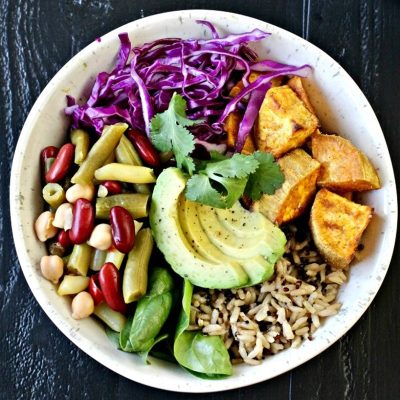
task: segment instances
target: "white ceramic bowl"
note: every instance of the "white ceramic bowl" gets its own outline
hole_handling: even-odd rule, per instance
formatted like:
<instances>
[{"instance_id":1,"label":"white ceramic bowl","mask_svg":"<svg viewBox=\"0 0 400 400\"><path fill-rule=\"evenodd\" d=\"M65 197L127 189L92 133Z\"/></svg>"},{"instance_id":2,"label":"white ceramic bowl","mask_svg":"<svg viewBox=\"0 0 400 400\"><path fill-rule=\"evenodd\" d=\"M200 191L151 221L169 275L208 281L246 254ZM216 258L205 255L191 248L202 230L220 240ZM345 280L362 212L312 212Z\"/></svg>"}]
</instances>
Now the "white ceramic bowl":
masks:
<instances>
[{"instance_id":1,"label":"white ceramic bowl","mask_svg":"<svg viewBox=\"0 0 400 400\"><path fill-rule=\"evenodd\" d=\"M352 327L365 311L378 291L389 265L394 245L397 225L397 197L392 165L384 137L376 117L367 100L350 76L329 56L313 45L291 33L262 21L231 13L205 10L188 10L156 15L132 22L102 37L100 42L95 40L65 65L48 84L34 105L23 128L15 153L12 169L10 200L13 234L21 266L32 292L43 309L60 330L81 349L108 368L132 380L151 386L168 390L188 392L210 392L237 388L266 380L285 372L305 362L329 347ZM344 304L338 315L328 318L321 328L316 332L314 341L305 341L300 348L287 350L265 360L261 365L253 367L244 365L235 367L233 376L227 379L206 381L194 377L180 368L158 360L153 360L151 365L144 365L139 357L115 350L106 337L103 327L93 319L76 321L71 318L69 301L57 295L54 286L42 278L38 267L41 256L45 254L45 246L36 240L33 229L33 222L42 209L38 162L40 150L49 145L59 145L63 142L69 121L63 114L66 93L78 97L85 96L97 73L112 67L119 45L117 33L128 32L134 46L163 37L203 38L207 29L193 22L199 18L212 21L222 31L239 33L258 28L271 32L272 36L255 46L260 55L279 61L298 65L308 63L315 68L314 74L307 82L307 88L324 128L348 138L358 147L366 153L378 170L382 184L382 189L364 194L364 202L375 208L375 215L364 238L363 260L356 262L351 269L349 282L341 288L339 300Z\"/></svg>"}]
</instances>

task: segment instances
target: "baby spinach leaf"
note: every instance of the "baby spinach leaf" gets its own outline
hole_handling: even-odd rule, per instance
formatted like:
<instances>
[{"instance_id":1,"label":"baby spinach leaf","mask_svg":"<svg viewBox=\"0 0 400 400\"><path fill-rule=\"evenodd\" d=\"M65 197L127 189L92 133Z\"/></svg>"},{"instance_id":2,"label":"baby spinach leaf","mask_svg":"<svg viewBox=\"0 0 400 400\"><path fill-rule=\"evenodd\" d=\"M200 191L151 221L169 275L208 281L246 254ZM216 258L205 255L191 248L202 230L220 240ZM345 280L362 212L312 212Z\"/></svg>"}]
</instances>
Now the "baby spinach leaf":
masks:
<instances>
[{"instance_id":1,"label":"baby spinach leaf","mask_svg":"<svg viewBox=\"0 0 400 400\"><path fill-rule=\"evenodd\" d=\"M138 302L129 333L129 341L133 352L147 352L155 343L156 338L168 317L172 307L173 295L172 296L173 284L173 279L169 272L163 268L155 268L150 277L148 294L141 298Z\"/></svg>"},{"instance_id":2,"label":"baby spinach leaf","mask_svg":"<svg viewBox=\"0 0 400 400\"><path fill-rule=\"evenodd\" d=\"M165 335L161 335L156 338L151 346L145 351L139 353L139 354L141 358L144 363L150 364L150 362L148 360L149 353L151 352L155 345L156 345L160 342L168 338L169 335L167 334L163 334Z\"/></svg>"},{"instance_id":3,"label":"baby spinach leaf","mask_svg":"<svg viewBox=\"0 0 400 400\"><path fill-rule=\"evenodd\" d=\"M228 353L220 336L206 336L199 332L194 332L186 330L190 322L190 307L193 290L193 286L188 280L184 280L184 284L182 304L182 309L176 332L174 346L174 355L179 364L190 372L200 377L207 379L216 379L227 376L232 374L232 367Z\"/></svg>"},{"instance_id":4,"label":"baby spinach leaf","mask_svg":"<svg viewBox=\"0 0 400 400\"><path fill-rule=\"evenodd\" d=\"M120 333L114 331L108 327L106 327L105 331L108 338L115 348L120 349L121 349L120 345L119 340Z\"/></svg>"}]
</instances>

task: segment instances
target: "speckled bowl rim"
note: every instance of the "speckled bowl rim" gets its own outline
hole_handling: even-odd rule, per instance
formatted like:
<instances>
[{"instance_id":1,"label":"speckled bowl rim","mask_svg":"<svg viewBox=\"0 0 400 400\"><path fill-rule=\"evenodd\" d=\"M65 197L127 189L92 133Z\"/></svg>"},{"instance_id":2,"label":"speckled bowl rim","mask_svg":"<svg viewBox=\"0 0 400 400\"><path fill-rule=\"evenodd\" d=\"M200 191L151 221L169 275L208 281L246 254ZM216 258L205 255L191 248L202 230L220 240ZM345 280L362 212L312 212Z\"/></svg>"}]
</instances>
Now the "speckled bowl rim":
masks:
<instances>
[{"instance_id":1,"label":"speckled bowl rim","mask_svg":"<svg viewBox=\"0 0 400 400\"><path fill-rule=\"evenodd\" d=\"M204 381L191 377L188 373L187 384L180 386L168 381L152 379L151 366L147 372L137 371L131 372L119 366L119 364L91 346L90 340L76 332L71 333L71 329L67 322L60 317L46 297L45 291L39 291L33 288L28 277L33 268L27 249L23 246L16 246L18 257L24 274L31 289L39 304L55 325L75 344L90 356L108 368L127 378L152 387L173 391L198 393L215 392L233 389L258 383L286 372L298 366L311 359L329 347L344 335L360 318L367 309L378 291L389 266L394 247L397 227L397 196L393 170L387 146L382 151L390 182L389 194L394 204L391 205L391 216L394 220L389 224L390 231L385 239L386 251L385 256L382 262L381 280L377 280L367 302L361 306L355 314L325 343L317 348L310 346L306 356L293 360L290 365L286 365L269 372L266 366L264 375L256 374L249 377L216 381ZM93 49L95 43L91 43L73 58L58 72L41 93L31 110L24 125L15 151L11 174L10 189L10 205L12 228L15 243L23 243L23 236L21 220L21 212L16 197L20 193L19 189L22 172L22 162L24 153L31 130L38 118L38 114L59 81L70 72L69 66L77 62L81 57L89 54ZM354 95L363 99L365 106L378 127L379 123L371 107L364 95L352 79L332 58L312 44L285 30L259 20L245 16L221 11L207 10L183 10L153 15L127 24L112 31L101 38L102 42L109 41L122 31L131 31L148 25L160 23L169 18L182 18L203 19L208 13L212 13L213 17L222 17L233 20L239 19L250 24L264 24L267 28L272 27L287 39L295 39L320 52L321 56L336 64L342 76L354 90ZM386 145L382 130L375 133L380 136L380 142Z\"/></svg>"}]
</instances>

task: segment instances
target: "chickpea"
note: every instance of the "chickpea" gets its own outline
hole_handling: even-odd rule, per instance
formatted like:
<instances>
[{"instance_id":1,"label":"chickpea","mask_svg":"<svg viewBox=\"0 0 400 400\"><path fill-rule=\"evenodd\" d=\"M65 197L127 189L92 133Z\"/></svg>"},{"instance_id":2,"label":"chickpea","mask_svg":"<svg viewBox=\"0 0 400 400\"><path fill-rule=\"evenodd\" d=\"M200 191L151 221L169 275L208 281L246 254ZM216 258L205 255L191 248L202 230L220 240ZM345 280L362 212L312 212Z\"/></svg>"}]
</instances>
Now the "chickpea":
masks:
<instances>
[{"instance_id":1,"label":"chickpea","mask_svg":"<svg viewBox=\"0 0 400 400\"><path fill-rule=\"evenodd\" d=\"M74 203L80 198L87 199L85 200L91 201L93 200L95 189L93 184L76 184L72 186L66 191L66 198L68 202L73 203Z\"/></svg>"},{"instance_id":2,"label":"chickpea","mask_svg":"<svg viewBox=\"0 0 400 400\"><path fill-rule=\"evenodd\" d=\"M73 298L72 303L72 317L77 320L86 318L91 315L94 311L94 301L91 295L88 292L84 291L79 293Z\"/></svg>"},{"instance_id":3,"label":"chickpea","mask_svg":"<svg viewBox=\"0 0 400 400\"><path fill-rule=\"evenodd\" d=\"M45 242L48 239L53 237L57 234L58 230L54 225L53 227L54 214L49 211L46 211L40 214L35 223L35 231L38 238L41 242Z\"/></svg>"},{"instance_id":4,"label":"chickpea","mask_svg":"<svg viewBox=\"0 0 400 400\"><path fill-rule=\"evenodd\" d=\"M111 226L108 224L98 224L93 230L90 238L87 243L91 246L97 249L102 250L106 250L110 248L112 244L112 239Z\"/></svg>"},{"instance_id":5,"label":"chickpea","mask_svg":"<svg viewBox=\"0 0 400 400\"><path fill-rule=\"evenodd\" d=\"M43 256L40 262L40 266L43 277L57 285L59 280L62 276L64 271L64 263L62 258L56 255L51 255L49 256Z\"/></svg>"},{"instance_id":6,"label":"chickpea","mask_svg":"<svg viewBox=\"0 0 400 400\"><path fill-rule=\"evenodd\" d=\"M73 207L71 204L67 203L63 203L57 208L53 222L52 221L53 226L62 229L67 230L71 228L72 224L73 211Z\"/></svg>"}]
</instances>

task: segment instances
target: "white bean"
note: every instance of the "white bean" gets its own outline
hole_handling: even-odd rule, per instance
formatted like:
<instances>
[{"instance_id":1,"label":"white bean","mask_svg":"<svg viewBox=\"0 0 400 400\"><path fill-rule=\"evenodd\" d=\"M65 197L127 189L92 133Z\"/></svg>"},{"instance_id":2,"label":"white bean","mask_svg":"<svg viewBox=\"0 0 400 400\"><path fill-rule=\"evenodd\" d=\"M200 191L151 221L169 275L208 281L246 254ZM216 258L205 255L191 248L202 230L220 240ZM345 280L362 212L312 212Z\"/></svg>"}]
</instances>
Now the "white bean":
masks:
<instances>
[{"instance_id":1,"label":"white bean","mask_svg":"<svg viewBox=\"0 0 400 400\"><path fill-rule=\"evenodd\" d=\"M79 198L83 198L91 202L94 196L95 189L93 184L76 184L72 186L66 191L66 197L67 201L71 203L75 203Z\"/></svg>"},{"instance_id":2,"label":"white bean","mask_svg":"<svg viewBox=\"0 0 400 400\"><path fill-rule=\"evenodd\" d=\"M112 244L112 239L111 226L108 224L99 224L94 228L90 237L87 243L91 246L97 249L102 250L106 250L110 248Z\"/></svg>"},{"instance_id":3,"label":"white bean","mask_svg":"<svg viewBox=\"0 0 400 400\"><path fill-rule=\"evenodd\" d=\"M94 311L94 302L92 296L87 292L84 291L77 294L72 301L71 308L72 306L72 317L77 320L86 318L91 315Z\"/></svg>"},{"instance_id":4,"label":"white bean","mask_svg":"<svg viewBox=\"0 0 400 400\"><path fill-rule=\"evenodd\" d=\"M55 236L58 231L56 227L52 225L54 218L54 214L49 211L46 211L40 214L35 223L35 231L38 238L41 242L45 242L46 240Z\"/></svg>"},{"instance_id":5,"label":"white bean","mask_svg":"<svg viewBox=\"0 0 400 400\"><path fill-rule=\"evenodd\" d=\"M61 257L54 255L50 255L48 256L43 256L40 261L40 265L42 276L56 285L61 277L62 277L64 269L64 263Z\"/></svg>"}]
</instances>

